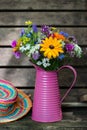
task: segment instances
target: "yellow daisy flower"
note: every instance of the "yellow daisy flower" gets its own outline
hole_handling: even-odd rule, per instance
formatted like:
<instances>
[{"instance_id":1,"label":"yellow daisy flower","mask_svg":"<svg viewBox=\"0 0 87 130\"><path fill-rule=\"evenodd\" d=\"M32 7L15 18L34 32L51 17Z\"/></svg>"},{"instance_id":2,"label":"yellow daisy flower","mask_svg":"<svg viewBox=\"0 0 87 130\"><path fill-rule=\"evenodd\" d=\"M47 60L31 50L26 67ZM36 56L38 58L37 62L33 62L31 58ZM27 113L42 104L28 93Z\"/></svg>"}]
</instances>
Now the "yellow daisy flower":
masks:
<instances>
[{"instance_id":1,"label":"yellow daisy flower","mask_svg":"<svg viewBox=\"0 0 87 130\"><path fill-rule=\"evenodd\" d=\"M57 40L57 38L49 37L50 38L46 38L46 39L42 41L44 42L40 44L41 48L40 51L43 52L44 52L44 56L48 58L48 59L55 58L59 56L59 54L64 52L62 47L62 43L60 42L63 40Z\"/></svg>"}]
</instances>

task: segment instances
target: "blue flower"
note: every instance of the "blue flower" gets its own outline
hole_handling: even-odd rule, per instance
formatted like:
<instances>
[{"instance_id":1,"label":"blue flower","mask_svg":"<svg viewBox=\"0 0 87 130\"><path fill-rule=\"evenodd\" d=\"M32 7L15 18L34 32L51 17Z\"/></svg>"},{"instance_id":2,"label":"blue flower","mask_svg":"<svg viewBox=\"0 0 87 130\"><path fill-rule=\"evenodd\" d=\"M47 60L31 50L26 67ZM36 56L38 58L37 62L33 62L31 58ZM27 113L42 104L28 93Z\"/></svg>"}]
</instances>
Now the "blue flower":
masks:
<instances>
[{"instance_id":1,"label":"blue flower","mask_svg":"<svg viewBox=\"0 0 87 130\"><path fill-rule=\"evenodd\" d=\"M32 26L34 32L36 32L37 34L38 30L36 25L35 25Z\"/></svg>"},{"instance_id":2,"label":"blue flower","mask_svg":"<svg viewBox=\"0 0 87 130\"><path fill-rule=\"evenodd\" d=\"M69 37L69 34L62 31L60 31L60 35L61 34L66 37Z\"/></svg>"},{"instance_id":3,"label":"blue flower","mask_svg":"<svg viewBox=\"0 0 87 130\"><path fill-rule=\"evenodd\" d=\"M38 44L37 40L36 42L35 40L34 44Z\"/></svg>"},{"instance_id":4,"label":"blue flower","mask_svg":"<svg viewBox=\"0 0 87 130\"><path fill-rule=\"evenodd\" d=\"M62 54L58 57L60 60L64 59L65 55L64 57L64 54Z\"/></svg>"},{"instance_id":5,"label":"blue flower","mask_svg":"<svg viewBox=\"0 0 87 130\"><path fill-rule=\"evenodd\" d=\"M27 37L30 38L31 36L30 32L28 35L27 33Z\"/></svg>"}]
</instances>

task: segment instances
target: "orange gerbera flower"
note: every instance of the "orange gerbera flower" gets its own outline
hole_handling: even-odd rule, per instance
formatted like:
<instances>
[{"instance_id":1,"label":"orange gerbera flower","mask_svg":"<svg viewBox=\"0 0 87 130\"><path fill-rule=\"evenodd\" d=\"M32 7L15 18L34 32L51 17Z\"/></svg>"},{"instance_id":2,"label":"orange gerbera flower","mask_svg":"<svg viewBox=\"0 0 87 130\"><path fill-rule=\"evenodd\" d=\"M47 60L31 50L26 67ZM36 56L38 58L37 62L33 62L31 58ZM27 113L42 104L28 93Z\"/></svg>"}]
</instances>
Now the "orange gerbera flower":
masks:
<instances>
[{"instance_id":1,"label":"orange gerbera flower","mask_svg":"<svg viewBox=\"0 0 87 130\"><path fill-rule=\"evenodd\" d=\"M57 40L57 38L49 37L50 38L45 38L47 39L43 40L43 42L44 43L40 44L41 48L40 51L45 53L42 54L45 54L43 55L49 59L54 58L55 58L59 56L59 54L64 52L63 49L62 45L61 40Z\"/></svg>"},{"instance_id":2,"label":"orange gerbera flower","mask_svg":"<svg viewBox=\"0 0 87 130\"><path fill-rule=\"evenodd\" d=\"M65 40L65 37L63 35L59 34L56 32L53 34L54 38L58 38L56 39L58 40L62 39L60 40Z\"/></svg>"}]
</instances>

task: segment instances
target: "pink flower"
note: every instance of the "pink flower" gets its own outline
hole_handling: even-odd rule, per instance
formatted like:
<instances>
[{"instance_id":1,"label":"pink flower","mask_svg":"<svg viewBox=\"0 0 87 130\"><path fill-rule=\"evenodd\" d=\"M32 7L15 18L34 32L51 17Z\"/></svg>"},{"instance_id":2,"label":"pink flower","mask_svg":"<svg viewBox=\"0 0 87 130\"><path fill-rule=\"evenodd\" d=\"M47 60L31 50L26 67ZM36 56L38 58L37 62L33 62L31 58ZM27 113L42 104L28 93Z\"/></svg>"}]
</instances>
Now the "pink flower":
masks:
<instances>
[{"instance_id":1,"label":"pink flower","mask_svg":"<svg viewBox=\"0 0 87 130\"><path fill-rule=\"evenodd\" d=\"M17 59L19 59L21 55L22 54L18 51L14 52L13 53Z\"/></svg>"},{"instance_id":2,"label":"pink flower","mask_svg":"<svg viewBox=\"0 0 87 130\"><path fill-rule=\"evenodd\" d=\"M70 52L71 51L74 49L74 44L67 43L65 46L66 50Z\"/></svg>"},{"instance_id":3,"label":"pink flower","mask_svg":"<svg viewBox=\"0 0 87 130\"><path fill-rule=\"evenodd\" d=\"M16 47L17 42L16 41L15 39L14 42L13 40L11 45L13 48Z\"/></svg>"}]
</instances>

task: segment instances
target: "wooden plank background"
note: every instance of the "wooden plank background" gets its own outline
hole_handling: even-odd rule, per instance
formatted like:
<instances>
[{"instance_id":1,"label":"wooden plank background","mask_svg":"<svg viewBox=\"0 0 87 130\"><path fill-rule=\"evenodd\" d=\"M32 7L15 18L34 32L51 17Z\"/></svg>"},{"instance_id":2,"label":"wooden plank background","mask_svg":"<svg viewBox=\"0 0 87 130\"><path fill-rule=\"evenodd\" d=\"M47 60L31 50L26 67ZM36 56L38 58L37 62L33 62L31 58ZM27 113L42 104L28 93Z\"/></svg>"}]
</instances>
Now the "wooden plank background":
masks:
<instances>
[{"instance_id":1,"label":"wooden plank background","mask_svg":"<svg viewBox=\"0 0 87 130\"><path fill-rule=\"evenodd\" d=\"M3 79L9 80L11 82L17 87L21 89L27 93L27 94L31 94L32 100L33 98L34 87L35 79L35 70L31 64L29 62L28 58L23 55L23 57L19 59L15 59L15 58L12 54L12 49L10 45L11 45L12 40L17 39L19 35L20 30L25 26L24 23L25 21L30 20L32 21L40 27L44 24L49 25L55 26L56 27L67 32L72 35L75 35L78 41L78 44L82 47L83 51L83 57L80 59L73 59L69 64L75 67L76 70L78 74L77 82L72 90L63 103L67 103L66 107L68 107L68 103L69 104L74 107L76 104L73 103L77 103L77 107L81 107L81 104L83 108L87 106L87 103L82 103L80 99L83 95L87 95L87 43L87 1L85 0L75 0L77 1L71 0L39 0L9 0L0 0L0 78ZM73 76L69 70L66 70L59 73L59 81L61 92L61 96L62 96L70 85L70 82L72 82ZM64 76L66 73L67 77Z\"/></svg>"}]
</instances>

